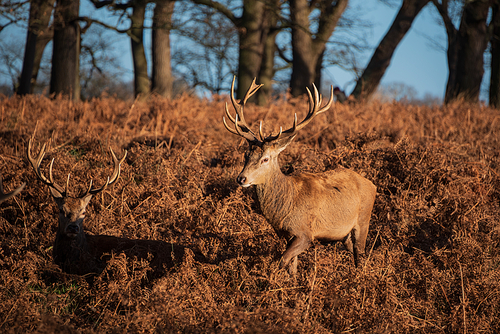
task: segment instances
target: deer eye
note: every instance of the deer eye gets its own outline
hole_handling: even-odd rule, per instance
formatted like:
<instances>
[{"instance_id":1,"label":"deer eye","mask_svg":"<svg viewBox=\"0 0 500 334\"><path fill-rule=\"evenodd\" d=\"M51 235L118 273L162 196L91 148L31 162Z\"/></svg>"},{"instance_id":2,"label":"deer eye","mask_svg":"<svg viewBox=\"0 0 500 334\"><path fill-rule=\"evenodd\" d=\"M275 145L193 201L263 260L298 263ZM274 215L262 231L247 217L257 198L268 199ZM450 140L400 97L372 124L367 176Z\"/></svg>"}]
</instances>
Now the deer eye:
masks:
<instances>
[{"instance_id":1,"label":"deer eye","mask_svg":"<svg viewBox=\"0 0 500 334\"><path fill-rule=\"evenodd\" d=\"M267 156L265 159L264 157L261 161L261 163L266 163L270 160L269 159Z\"/></svg>"}]
</instances>

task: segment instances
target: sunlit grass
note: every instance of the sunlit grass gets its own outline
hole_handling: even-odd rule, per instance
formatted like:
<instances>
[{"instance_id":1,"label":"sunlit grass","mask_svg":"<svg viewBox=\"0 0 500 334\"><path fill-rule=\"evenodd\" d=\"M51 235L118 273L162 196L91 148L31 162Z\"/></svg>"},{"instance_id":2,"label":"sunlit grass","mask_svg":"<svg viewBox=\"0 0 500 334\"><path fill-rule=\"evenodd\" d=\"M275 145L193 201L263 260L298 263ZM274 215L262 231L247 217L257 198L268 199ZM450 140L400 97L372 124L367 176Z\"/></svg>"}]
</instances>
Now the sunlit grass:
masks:
<instances>
[{"instance_id":1,"label":"sunlit grass","mask_svg":"<svg viewBox=\"0 0 500 334\"><path fill-rule=\"evenodd\" d=\"M62 98L16 97L1 100L0 170L6 184L28 183L22 193L2 205L8 205L0 217L1 246L0 251L0 330L24 331L78 329L88 332L281 332L285 333L362 332L493 332L500 327L500 296L498 286L500 275L500 170L500 115L497 110L459 103L441 107L409 106L396 103L352 105L336 105L305 128L281 155L282 170L294 173L302 171L320 172L340 165L351 168L373 181L378 191L368 238L366 263L355 269L351 256L340 243L316 243L299 258L299 273L295 280L284 270L278 270L279 255L285 250L285 240L278 237L260 213L253 189L240 189L234 181L242 166L245 142L225 130L221 122L227 97L214 97L212 101L183 96L172 101L152 96L149 102L100 99L75 104ZM26 144L37 124L36 144L52 139L52 147L42 165L45 174L50 158L55 158L54 177L62 183L71 171L71 186L85 188L91 180L101 186L112 171L108 145L119 155L129 151L118 181L89 202L85 227L88 233L142 239L160 240L192 249L161 277L151 275L153 263L121 253L107 254L108 265L100 275L81 277L64 274L52 262L52 246L57 226L57 209L46 187L35 176L25 157ZM291 125L295 111L300 119L307 113L307 100L280 100L269 107L248 106L245 110L247 120L257 132L259 120L263 119L266 134Z\"/></svg>"}]
</instances>

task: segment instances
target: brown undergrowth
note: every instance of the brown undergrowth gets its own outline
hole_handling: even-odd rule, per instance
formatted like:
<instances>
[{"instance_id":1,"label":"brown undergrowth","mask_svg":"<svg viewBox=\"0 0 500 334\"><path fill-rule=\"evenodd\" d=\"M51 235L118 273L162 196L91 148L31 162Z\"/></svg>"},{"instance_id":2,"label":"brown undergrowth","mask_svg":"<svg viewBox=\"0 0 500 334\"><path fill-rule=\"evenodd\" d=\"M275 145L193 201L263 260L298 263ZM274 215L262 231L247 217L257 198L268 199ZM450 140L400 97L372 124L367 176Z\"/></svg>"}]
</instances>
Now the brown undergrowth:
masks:
<instances>
[{"instance_id":1,"label":"brown undergrowth","mask_svg":"<svg viewBox=\"0 0 500 334\"><path fill-rule=\"evenodd\" d=\"M295 281L276 265L286 241L278 238L259 212L253 189L240 189L235 182L247 144L227 132L221 123L226 96L217 96L211 101L184 96L172 101L154 97L147 102L128 102L107 98L74 104L68 100L29 96L0 99L0 169L7 192L26 181L24 192L0 206L0 331L18 333L172 332L177 333L421 333L492 333L500 327L500 193L499 162L500 114L497 110L458 103L443 107L420 107L396 104L336 105L305 128L281 156L284 172L324 171L340 165L351 168L368 177L379 189L372 217L365 263L356 269L350 256L339 243L316 244L299 257L299 274ZM129 151L119 181L90 202L85 225L87 233L112 235L125 238L158 240L192 249L161 277L148 275L152 270L149 260L112 252L105 270L97 276L86 277L64 274L52 263L51 250L57 224L57 209L45 186L37 180L25 157L27 141L37 126L36 146L51 139L43 169L54 158L54 177L62 184L70 171L72 191L82 190L92 178L99 187L113 168L106 149L111 146L120 156L124 148ZM246 111L250 123L263 119L266 132L291 124L294 111L302 118L307 110L306 100L278 101L265 108L249 106Z\"/></svg>"}]
</instances>

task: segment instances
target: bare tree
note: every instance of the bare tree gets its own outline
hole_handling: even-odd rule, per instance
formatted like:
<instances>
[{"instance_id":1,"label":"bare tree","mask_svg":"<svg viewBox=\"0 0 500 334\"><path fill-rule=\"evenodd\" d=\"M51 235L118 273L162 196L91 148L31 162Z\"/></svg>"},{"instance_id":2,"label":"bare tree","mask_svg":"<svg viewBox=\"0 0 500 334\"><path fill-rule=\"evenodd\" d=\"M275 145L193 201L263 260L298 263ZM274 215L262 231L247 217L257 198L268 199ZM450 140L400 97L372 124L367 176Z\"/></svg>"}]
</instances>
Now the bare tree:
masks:
<instances>
[{"instance_id":1,"label":"bare tree","mask_svg":"<svg viewBox=\"0 0 500 334\"><path fill-rule=\"evenodd\" d=\"M280 5L280 1L275 0L268 2L269 10L265 10L265 21L267 34L265 38L263 51L260 69L258 77L261 84L263 85L261 90L256 93L257 105L265 105L270 99L272 92L272 84L274 75L276 70L275 65L275 55L277 51L276 42L277 34L281 31L281 27L278 25L281 18L280 12L281 10Z\"/></svg>"},{"instance_id":2,"label":"bare tree","mask_svg":"<svg viewBox=\"0 0 500 334\"><path fill-rule=\"evenodd\" d=\"M306 87L310 87L313 82L320 90L320 80L322 61L327 42L332 34L348 4L348 0L329 1L295 0L290 0L290 17L292 29L292 51L293 55L292 66L292 73L290 82L291 94L295 96L306 94ZM317 24L312 24L311 15L316 8L318 11ZM313 32L313 26L318 26Z\"/></svg>"},{"instance_id":3,"label":"bare tree","mask_svg":"<svg viewBox=\"0 0 500 334\"><path fill-rule=\"evenodd\" d=\"M3 40L0 46L0 62L2 66L0 70L0 76L6 79L9 78L11 83L10 85L5 85L3 89L7 95L11 95L15 92L18 79L20 75L20 61L22 58L22 46L13 39Z\"/></svg>"},{"instance_id":4,"label":"bare tree","mask_svg":"<svg viewBox=\"0 0 500 334\"><path fill-rule=\"evenodd\" d=\"M116 95L123 99L133 98L134 94L133 89L133 81L123 82L124 69L121 65L117 52L113 52L117 41L117 32L98 25L86 25L82 27L82 37L80 61L80 74L81 98L85 100L94 97L99 97L103 93L111 95ZM124 89L126 84L130 84L130 89Z\"/></svg>"},{"instance_id":5,"label":"bare tree","mask_svg":"<svg viewBox=\"0 0 500 334\"><path fill-rule=\"evenodd\" d=\"M43 53L47 44L53 37L53 29L49 24L54 5L55 0L32 0L30 3L30 10L25 49L23 64L17 93L21 95L29 94L33 93L33 88L37 78Z\"/></svg>"},{"instance_id":6,"label":"bare tree","mask_svg":"<svg viewBox=\"0 0 500 334\"><path fill-rule=\"evenodd\" d=\"M26 5L30 1L24 0L19 0L15 1L13 0L11 1L0 1L0 34L6 28L12 25L16 25L26 20L24 16Z\"/></svg>"},{"instance_id":7,"label":"bare tree","mask_svg":"<svg viewBox=\"0 0 500 334\"><path fill-rule=\"evenodd\" d=\"M491 65L489 95L489 106L496 108L500 108L500 1L497 0L493 5L491 27L492 25L492 36L490 41L491 45Z\"/></svg>"},{"instance_id":8,"label":"bare tree","mask_svg":"<svg viewBox=\"0 0 500 334\"><path fill-rule=\"evenodd\" d=\"M448 38L448 46L447 53L449 73L444 102L448 103L458 98L462 98L469 102L476 103L479 101L480 88L484 72L484 61L483 56L491 36L492 25L488 25L488 18L491 7L495 2L495 0L480 0L466 1L461 8L460 29L456 29L450 13L450 4L448 0L432 0L433 4L436 6L445 26Z\"/></svg>"},{"instance_id":9,"label":"bare tree","mask_svg":"<svg viewBox=\"0 0 500 334\"><path fill-rule=\"evenodd\" d=\"M268 71L260 72L266 44L270 43L268 38L271 27L271 23L274 18L269 13L277 8L278 1L250 0L243 0L243 6L240 17L234 13L239 9L230 10L231 8L219 2L208 0L192 0L194 3L204 5L215 9L225 16L231 21L238 31L239 47L238 72L237 70L238 83L237 94L238 98L242 98L246 92L245 87L249 86L255 77L269 73Z\"/></svg>"},{"instance_id":10,"label":"bare tree","mask_svg":"<svg viewBox=\"0 0 500 334\"><path fill-rule=\"evenodd\" d=\"M131 23L131 28L129 33L131 42L134 71L134 90L136 96L142 95L144 97L150 93L150 82L147 69L147 61L145 52L143 38L144 40L144 22L147 2L143 0L135 0L130 3L132 7L132 13L130 17Z\"/></svg>"},{"instance_id":11,"label":"bare tree","mask_svg":"<svg viewBox=\"0 0 500 334\"><path fill-rule=\"evenodd\" d=\"M57 0L54 16L54 31L51 78L50 83L50 93L62 94L69 95L72 100L80 100L79 71L80 39L80 27L78 23L80 0Z\"/></svg>"},{"instance_id":12,"label":"bare tree","mask_svg":"<svg viewBox=\"0 0 500 334\"><path fill-rule=\"evenodd\" d=\"M123 2L112 0L90 0L97 9L107 7L109 10L117 12L121 19L125 17L130 20L130 28L119 29L115 26L109 25L101 21L81 18L89 22L98 24L121 33L125 33L130 37L134 71L134 88L135 96L141 96L145 97L149 95L151 88L148 72L148 67L144 44L144 25L146 10L149 0L128 0Z\"/></svg>"},{"instance_id":13,"label":"bare tree","mask_svg":"<svg viewBox=\"0 0 500 334\"><path fill-rule=\"evenodd\" d=\"M356 98L367 99L375 92L382 78L390 64L391 60L396 48L409 30L415 18L430 0L404 0L399 11L390 28L376 49L369 63L361 76L358 80L352 94Z\"/></svg>"},{"instance_id":14,"label":"bare tree","mask_svg":"<svg viewBox=\"0 0 500 334\"><path fill-rule=\"evenodd\" d=\"M175 1L169 0L158 0L155 5L153 20L152 43L152 90L160 95L168 98L172 97L172 93L173 77L171 65L170 31L172 27L172 13L173 15Z\"/></svg>"},{"instance_id":15,"label":"bare tree","mask_svg":"<svg viewBox=\"0 0 500 334\"><path fill-rule=\"evenodd\" d=\"M218 94L228 90L228 79L237 72L238 46L238 39L235 27L226 17L216 10L207 6L194 6L189 2L177 2L175 11L183 15L176 15L174 19L176 30L176 43L172 48L172 60L176 73L187 81L191 87L201 87L213 93Z\"/></svg>"}]
</instances>

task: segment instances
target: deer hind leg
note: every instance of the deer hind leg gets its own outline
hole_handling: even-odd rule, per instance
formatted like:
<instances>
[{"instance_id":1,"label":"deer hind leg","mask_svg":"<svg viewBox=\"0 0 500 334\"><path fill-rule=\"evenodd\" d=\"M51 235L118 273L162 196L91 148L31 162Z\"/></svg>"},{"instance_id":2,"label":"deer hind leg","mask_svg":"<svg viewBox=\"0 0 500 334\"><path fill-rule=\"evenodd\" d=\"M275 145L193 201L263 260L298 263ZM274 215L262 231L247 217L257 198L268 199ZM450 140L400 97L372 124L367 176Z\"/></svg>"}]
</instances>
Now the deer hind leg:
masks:
<instances>
[{"instance_id":1,"label":"deer hind leg","mask_svg":"<svg viewBox=\"0 0 500 334\"><path fill-rule=\"evenodd\" d=\"M364 256L365 253L366 241L369 228L369 224L371 216L372 206L373 208L373 201L372 204L366 207L360 214L358 218L358 222L351 233L355 234L354 235L354 254L356 266L358 266L360 257Z\"/></svg>"},{"instance_id":2,"label":"deer hind leg","mask_svg":"<svg viewBox=\"0 0 500 334\"><path fill-rule=\"evenodd\" d=\"M352 253L354 252L353 247L352 232L353 231L349 232L347 236L344 238L343 243L345 247L348 251Z\"/></svg>"},{"instance_id":3,"label":"deer hind leg","mask_svg":"<svg viewBox=\"0 0 500 334\"><path fill-rule=\"evenodd\" d=\"M355 266L358 267L359 265L360 258L364 256L365 252L366 240L368 232L368 221L364 221L357 225L353 229L350 233L350 237L351 241L350 241L354 257Z\"/></svg>"},{"instance_id":4,"label":"deer hind leg","mask_svg":"<svg viewBox=\"0 0 500 334\"><path fill-rule=\"evenodd\" d=\"M289 273L290 275L295 277L297 273L298 260L298 256L295 256L292 261L289 267Z\"/></svg>"},{"instance_id":5,"label":"deer hind leg","mask_svg":"<svg viewBox=\"0 0 500 334\"><path fill-rule=\"evenodd\" d=\"M283 268L285 266L293 259L293 261L290 267L290 273L294 275L297 270L297 263L298 261L297 256L307 249L310 245L311 241L308 237L304 236L295 236L289 243L287 249L283 255L280 264L280 268Z\"/></svg>"},{"instance_id":6,"label":"deer hind leg","mask_svg":"<svg viewBox=\"0 0 500 334\"><path fill-rule=\"evenodd\" d=\"M359 229L358 227L354 227L344 239L343 241L344 245L348 251L350 251L353 255L356 268L359 264L359 258L364 252L364 251L360 249L359 240L360 242L360 236Z\"/></svg>"}]
</instances>

